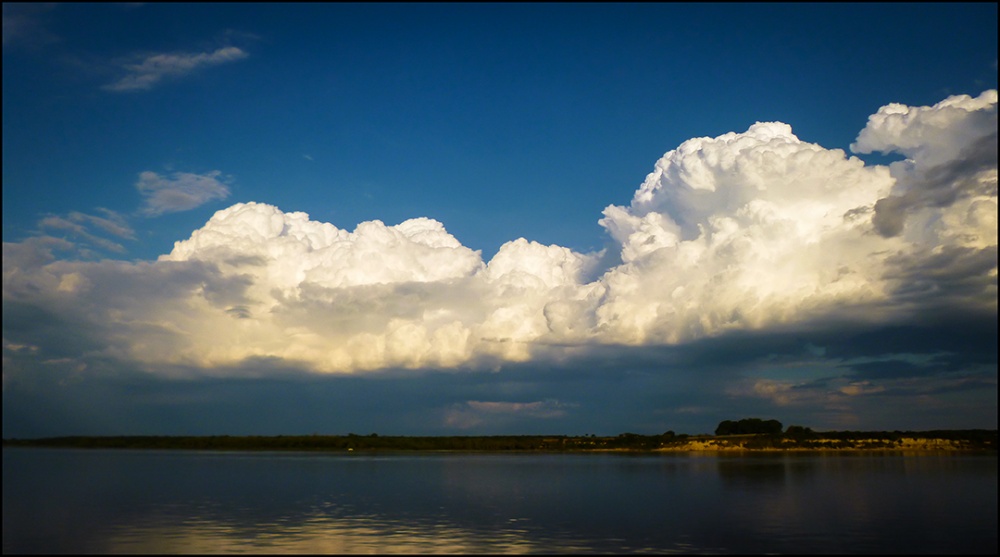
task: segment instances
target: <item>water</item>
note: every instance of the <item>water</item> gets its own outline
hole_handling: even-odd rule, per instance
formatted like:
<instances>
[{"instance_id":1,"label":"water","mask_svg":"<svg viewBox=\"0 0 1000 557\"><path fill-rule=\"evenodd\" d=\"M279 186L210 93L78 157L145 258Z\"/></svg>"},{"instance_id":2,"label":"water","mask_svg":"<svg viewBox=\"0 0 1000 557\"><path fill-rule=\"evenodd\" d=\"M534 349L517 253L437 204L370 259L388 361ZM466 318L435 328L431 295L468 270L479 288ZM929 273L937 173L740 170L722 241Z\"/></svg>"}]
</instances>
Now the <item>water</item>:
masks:
<instances>
[{"instance_id":1,"label":"water","mask_svg":"<svg viewBox=\"0 0 1000 557\"><path fill-rule=\"evenodd\" d=\"M995 553L997 549L997 455L805 454L785 453L743 456L580 454L359 454L249 453L3 448L3 553L800 553Z\"/></svg>"}]
</instances>

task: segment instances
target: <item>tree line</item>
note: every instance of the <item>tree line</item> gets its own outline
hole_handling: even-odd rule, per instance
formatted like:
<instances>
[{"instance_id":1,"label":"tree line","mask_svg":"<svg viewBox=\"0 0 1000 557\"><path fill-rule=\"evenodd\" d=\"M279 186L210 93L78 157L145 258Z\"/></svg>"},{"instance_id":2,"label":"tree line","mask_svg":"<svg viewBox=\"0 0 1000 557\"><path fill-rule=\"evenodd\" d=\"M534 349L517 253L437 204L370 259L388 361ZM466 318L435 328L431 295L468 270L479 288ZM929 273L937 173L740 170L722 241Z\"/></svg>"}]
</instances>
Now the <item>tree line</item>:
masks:
<instances>
[{"instance_id":1,"label":"tree line","mask_svg":"<svg viewBox=\"0 0 1000 557\"><path fill-rule=\"evenodd\" d=\"M668 431L661 434L647 435L626 432L615 436L581 435L414 436L360 435L355 434L339 435L214 436L79 436L32 439L3 439L3 446L37 446L87 448L294 451L401 451L576 452L609 450L650 451L660 449L682 448L691 441L713 439L712 435L686 435ZM779 421L749 418L736 421L724 420L716 430L715 436L726 438L747 449L790 448L852 448L859 442L870 448L890 448L902 438L960 440L965 448L976 450L997 450L997 430L873 431L830 431L816 432L807 427L793 425L782 431Z\"/></svg>"}]
</instances>

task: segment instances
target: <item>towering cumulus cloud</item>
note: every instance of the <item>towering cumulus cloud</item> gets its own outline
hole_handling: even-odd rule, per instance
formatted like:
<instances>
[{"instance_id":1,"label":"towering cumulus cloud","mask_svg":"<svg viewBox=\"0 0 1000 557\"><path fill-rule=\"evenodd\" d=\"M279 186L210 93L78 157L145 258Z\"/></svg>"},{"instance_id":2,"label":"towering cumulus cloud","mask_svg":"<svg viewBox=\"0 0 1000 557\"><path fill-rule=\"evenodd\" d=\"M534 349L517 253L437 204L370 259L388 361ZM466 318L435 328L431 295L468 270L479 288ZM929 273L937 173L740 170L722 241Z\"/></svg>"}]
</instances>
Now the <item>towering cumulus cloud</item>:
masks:
<instances>
[{"instance_id":1,"label":"towering cumulus cloud","mask_svg":"<svg viewBox=\"0 0 1000 557\"><path fill-rule=\"evenodd\" d=\"M890 192L893 180L885 166L866 167L861 160L799 140L785 123L757 123L744 133L689 140L660 159L627 207L608 206L601 222L622 247L623 265L609 271L603 280L608 289L603 305L597 309L598 321L613 339L629 343L682 341L734 328L755 328L805 319L844 305L868 305L886 297L881 279L884 245L875 246L869 238L871 203Z\"/></svg>"},{"instance_id":2,"label":"towering cumulus cloud","mask_svg":"<svg viewBox=\"0 0 1000 557\"><path fill-rule=\"evenodd\" d=\"M377 221L361 223L352 233L310 220L305 213L285 213L269 205L248 202L220 211L188 240L177 243L171 254L161 257L161 262L201 262L223 277L239 279L246 287L224 307L204 308L201 318L228 332L203 336L189 342L206 344L187 351L192 358L218 353L217 363L233 363L248 355L303 360L320 369L334 371L391 367L455 366L479 357L520 360L529 357L529 344L545 337L548 331L544 308L554 299L572 298L588 286L580 285L580 277L592 260L559 246L545 246L520 239L504 245L487 266L478 253L461 245L439 222L424 218L412 219L391 227ZM239 318L236 322L227 321L229 315Z\"/></svg>"},{"instance_id":3,"label":"towering cumulus cloud","mask_svg":"<svg viewBox=\"0 0 1000 557\"><path fill-rule=\"evenodd\" d=\"M50 333L59 327L87 332L73 341L82 353L148 364L150 370L165 364L240 372L246 362L264 359L336 374L391 368L493 367L504 362L560 357L596 344L675 344L737 330L824 326L826 322L887 323L916 319L944 308L997 313L997 93L989 90L978 97L955 96L929 107L886 106L873 115L851 149L857 153L895 153L905 159L888 165L866 165L859 157L800 140L785 123L757 123L744 132L688 140L658 160L628 206L608 206L600 221L621 254L617 265L597 268L606 258L519 239L506 243L489 262L459 242L437 221L418 217L393 226L371 220L349 231L262 203L241 203L223 210L154 263L54 261L40 242L4 245L4 340L25 350L66 339Z\"/></svg>"}]
</instances>

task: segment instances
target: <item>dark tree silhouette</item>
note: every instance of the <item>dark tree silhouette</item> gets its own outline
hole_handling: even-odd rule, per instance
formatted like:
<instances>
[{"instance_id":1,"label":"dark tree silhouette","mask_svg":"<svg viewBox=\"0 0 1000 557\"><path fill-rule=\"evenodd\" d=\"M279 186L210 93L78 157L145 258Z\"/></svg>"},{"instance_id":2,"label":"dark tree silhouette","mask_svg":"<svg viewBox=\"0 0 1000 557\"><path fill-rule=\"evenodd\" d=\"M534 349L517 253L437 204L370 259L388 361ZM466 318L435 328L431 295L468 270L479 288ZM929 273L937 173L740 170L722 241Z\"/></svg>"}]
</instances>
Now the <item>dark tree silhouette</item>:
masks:
<instances>
[{"instance_id":1,"label":"dark tree silhouette","mask_svg":"<svg viewBox=\"0 0 1000 557\"><path fill-rule=\"evenodd\" d=\"M736 422L729 420L722 421L716 429L715 435L756 434L778 434L782 433L783 426L778 420L764 420L757 418L746 418Z\"/></svg>"}]
</instances>

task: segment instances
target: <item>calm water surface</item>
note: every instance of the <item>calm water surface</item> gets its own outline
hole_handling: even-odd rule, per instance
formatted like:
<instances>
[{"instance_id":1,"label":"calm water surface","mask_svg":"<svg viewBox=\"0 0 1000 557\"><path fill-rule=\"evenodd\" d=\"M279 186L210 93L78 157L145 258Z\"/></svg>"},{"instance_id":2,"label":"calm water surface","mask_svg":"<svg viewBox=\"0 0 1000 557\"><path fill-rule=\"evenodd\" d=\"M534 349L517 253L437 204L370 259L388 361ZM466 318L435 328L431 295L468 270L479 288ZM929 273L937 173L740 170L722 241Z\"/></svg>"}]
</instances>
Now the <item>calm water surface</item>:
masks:
<instances>
[{"instance_id":1,"label":"calm water surface","mask_svg":"<svg viewBox=\"0 0 1000 557\"><path fill-rule=\"evenodd\" d=\"M79 450L3 448L3 553L644 553L995 553L997 549L997 455L783 454L740 456L583 454L337 454Z\"/></svg>"}]
</instances>

